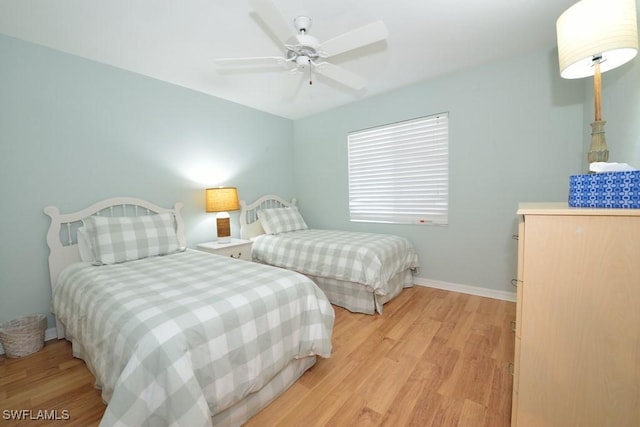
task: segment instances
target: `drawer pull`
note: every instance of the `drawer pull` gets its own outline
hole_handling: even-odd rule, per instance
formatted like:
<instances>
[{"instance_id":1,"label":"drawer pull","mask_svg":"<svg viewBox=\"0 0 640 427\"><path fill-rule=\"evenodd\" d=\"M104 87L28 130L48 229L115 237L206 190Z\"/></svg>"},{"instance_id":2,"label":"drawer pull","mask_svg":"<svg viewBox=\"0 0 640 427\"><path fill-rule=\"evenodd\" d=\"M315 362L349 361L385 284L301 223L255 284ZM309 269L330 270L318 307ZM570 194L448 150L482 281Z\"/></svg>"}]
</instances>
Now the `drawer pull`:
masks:
<instances>
[{"instance_id":1,"label":"drawer pull","mask_svg":"<svg viewBox=\"0 0 640 427\"><path fill-rule=\"evenodd\" d=\"M508 373L512 376L516 375L515 374L514 364L513 362L509 362L508 367Z\"/></svg>"},{"instance_id":2,"label":"drawer pull","mask_svg":"<svg viewBox=\"0 0 640 427\"><path fill-rule=\"evenodd\" d=\"M516 320L511 320L510 325L511 325L511 329L514 333L516 330Z\"/></svg>"},{"instance_id":3,"label":"drawer pull","mask_svg":"<svg viewBox=\"0 0 640 427\"><path fill-rule=\"evenodd\" d=\"M519 240L519 235L515 234L513 236L512 234L512 239L517 240Z\"/></svg>"},{"instance_id":4,"label":"drawer pull","mask_svg":"<svg viewBox=\"0 0 640 427\"><path fill-rule=\"evenodd\" d=\"M233 258L240 259L242 255L242 252L239 252L237 256L235 256L232 254L230 254L230 257Z\"/></svg>"},{"instance_id":5,"label":"drawer pull","mask_svg":"<svg viewBox=\"0 0 640 427\"><path fill-rule=\"evenodd\" d=\"M512 279L511 281L511 285L515 287L518 287L518 279Z\"/></svg>"}]
</instances>

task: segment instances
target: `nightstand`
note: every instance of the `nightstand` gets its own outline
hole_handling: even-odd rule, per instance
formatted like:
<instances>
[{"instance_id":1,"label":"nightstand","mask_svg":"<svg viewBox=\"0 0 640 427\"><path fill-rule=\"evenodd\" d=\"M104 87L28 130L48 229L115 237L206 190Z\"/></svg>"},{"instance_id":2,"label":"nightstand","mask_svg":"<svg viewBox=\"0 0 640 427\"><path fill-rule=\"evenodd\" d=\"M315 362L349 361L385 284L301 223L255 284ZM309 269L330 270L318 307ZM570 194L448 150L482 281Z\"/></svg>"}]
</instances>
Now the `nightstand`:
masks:
<instances>
[{"instance_id":1,"label":"nightstand","mask_svg":"<svg viewBox=\"0 0 640 427\"><path fill-rule=\"evenodd\" d=\"M217 243L216 241L212 242L201 243L196 246L196 249L202 251L220 255L250 261L252 260L251 249L252 242L250 240L234 239L233 237L229 243Z\"/></svg>"}]
</instances>

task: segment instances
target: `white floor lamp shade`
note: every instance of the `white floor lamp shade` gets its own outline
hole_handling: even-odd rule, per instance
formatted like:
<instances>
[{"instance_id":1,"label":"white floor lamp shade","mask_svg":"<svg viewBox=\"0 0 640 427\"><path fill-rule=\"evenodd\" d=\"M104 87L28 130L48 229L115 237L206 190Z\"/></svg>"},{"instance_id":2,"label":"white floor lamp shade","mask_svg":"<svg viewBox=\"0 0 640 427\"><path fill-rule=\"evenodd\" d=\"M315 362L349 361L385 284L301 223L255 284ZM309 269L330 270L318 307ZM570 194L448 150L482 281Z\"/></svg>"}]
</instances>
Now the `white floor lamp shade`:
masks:
<instances>
[{"instance_id":1,"label":"white floor lamp shade","mask_svg":"<svg viewBox=\"0 0 640 427\"><path fill-rule=\"evenodd\" d=\"M592 131L591 146L587 156L588 162L607 162L609 155L604 133L605 121L601 118L601 73L608 71L626 63L636 56L638 48L638 36L636 10L636 0L582 0L567 9L559 18L556 23L560 73L563 78L572 79L594 76L594 98L595 120L591 123Z\"/></svg>"}]
</instances>

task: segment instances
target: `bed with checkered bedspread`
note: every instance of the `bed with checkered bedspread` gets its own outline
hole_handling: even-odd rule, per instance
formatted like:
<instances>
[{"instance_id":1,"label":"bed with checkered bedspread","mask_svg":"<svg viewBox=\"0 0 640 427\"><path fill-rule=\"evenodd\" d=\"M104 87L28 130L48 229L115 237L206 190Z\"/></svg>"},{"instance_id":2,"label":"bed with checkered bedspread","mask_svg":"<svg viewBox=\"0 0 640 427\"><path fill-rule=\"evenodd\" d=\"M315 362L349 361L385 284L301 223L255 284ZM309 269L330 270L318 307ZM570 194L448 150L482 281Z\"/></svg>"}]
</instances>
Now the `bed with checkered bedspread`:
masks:
<instances>
[{"instance_id":1,"label":"bed with checkered bedspread","mask_svg":"<svg viewBox=\"0 0 640 427\"><path fill-rule=\"evenodd\" d=\"M419 269L418 255L409 239L396 235L309 228L297 208L295 200L291 203L275 195L266 195L251 204L242 203L241 220L242 237L253 240L252 256L255 261L299 272L311 278L324 292L332 303L354 312L370 314L382 313L384 304L399 294L404 288L413 286L413 273Z\"/></svg>"},{"instance_id":2,"label":"bed with checkered bedspread","mask_svg":"<svg viewBox=\"0 0 640 427\"><path fill-rule=\"evenodd\" d=\"M47 235L52 295L52 311L55 316L58 337L72 341L74 356L84 359L95 378L107 406L101 426L167 425L172 426L240 425L282 393L321 357L330 356L334 312L325 295L311 280L300 274L259 264L187 249L180 202L167 209L138 198L118 197L101 201L77 212L62 215L57 207L49 206L43 210L52 219Z\"/></svg>"},{"instance_id":3,"label":"bed with checkered bedspread","mask_svg":"<svg viewBox=\"0 0 640 427\"><path fill-rule=\"evenodd\" d=\"M299 274L262 265L220 256L188 250L184 252L110 265L95 266L84 263L75 264L62 272L53 299L53 311L66 327L67 337L82 344L78 355L87 362L108 405L101 424L126 426L157 425L196 426L210 424L211 418L261 389L294 360L330 355L333 311L325 296L310 280Z\"/></svg>"}]
</instances>

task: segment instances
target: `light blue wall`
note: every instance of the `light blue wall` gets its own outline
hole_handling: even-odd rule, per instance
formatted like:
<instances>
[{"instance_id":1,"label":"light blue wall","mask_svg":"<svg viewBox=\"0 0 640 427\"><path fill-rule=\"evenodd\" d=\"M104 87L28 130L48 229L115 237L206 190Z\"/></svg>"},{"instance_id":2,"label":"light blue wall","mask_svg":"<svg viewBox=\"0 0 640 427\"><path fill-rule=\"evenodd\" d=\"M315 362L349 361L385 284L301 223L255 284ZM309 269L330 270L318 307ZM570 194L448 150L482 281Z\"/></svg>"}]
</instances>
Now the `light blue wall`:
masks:
<instances>
[{"instance_id":1,"label":"light blue wall","mask_svg":"<svg viewBox=\"0 0 640 427\"><path fill-rule=\"evenodd\" d=\"M0 247L0 321L36 312L49 313L50 290L45 239L49 219L42 211L46 205L59 206L62 212L72 212L102 199L117 196L141 197L163 206L183 201L189 246L215 238L215 215L204 213L204 187L218 185L237 185L241 198L252 200L265 193L278 193L288 197L293 196L293 152L292 145L293 125L291 121L176 86L0 35L0 196L0 228L2 239ZM233 234L238 235L237 213L232 213Z\"/></svg>"},{"instance_id":2,"label":"light blue wall","mask_svg":"<svg viewBox=\"0 0 640 427\"><path fill-rule=\"evenodd\" d=\"M0 35L0 105L1 235L4 243L0 250L0 321L35 312L48 313L50 297L45 236L49 220L41 211L46 205L58 205L63 212L74 211L106 197L127 195L144 198L165 206L183 200L189 245L215 238L215 219L203 211L203 188L214 185L237 185L242 199L250 200L267 193L298 197L303 214L311 226L396 233L409 237L417 246L422 265L421 277L511 292L509 281L515 275L516 251L511 235L516 233L516 206L519 201L566 201L569 175L583 171L588 129L592 111L590 82L559 79L555 51L543 51L408 87L294 122L155 80ZM449 227L355 224L348 222L346 135L349 131L445 111L450 112L451 188ZM612 160L640 164L640 65L637 61L603 75L603 106ZM237 213L232 213L233 233L237 235Z\"/></svg>"},{"instance_id":3,"label":"light blue wall","mask_svg":"<svg viewBox=\"0 0 640 427\"><path fill-rule=\"evenodd\" d=\"M407 236L418 249L422 278L511 292L510 280L515 276L517 249L512 237L517 231L516 207L520 201L562 201L567 199L569 175L580 172L583 154L582 139L584 87L582 82L563 80L558 75L556 50L544 50L506 61L411 86L295 122L294 128L296 193L303 214L311 226L393 233ZM350 223L348 210L347 165L347 132L446 111L450 113L450 218L448 227Z\"/></svg>"}]
</instances>

